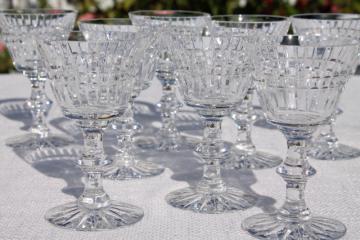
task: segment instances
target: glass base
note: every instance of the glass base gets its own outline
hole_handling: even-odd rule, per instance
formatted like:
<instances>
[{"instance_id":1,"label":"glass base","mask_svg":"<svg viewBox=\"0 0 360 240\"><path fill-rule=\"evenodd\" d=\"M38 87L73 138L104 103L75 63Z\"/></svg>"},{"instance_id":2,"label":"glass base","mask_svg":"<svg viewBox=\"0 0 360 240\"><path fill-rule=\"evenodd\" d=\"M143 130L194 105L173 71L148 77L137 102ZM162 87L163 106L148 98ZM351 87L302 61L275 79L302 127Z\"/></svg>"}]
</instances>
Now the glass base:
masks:
<instances>
[{"instance_id":1,"label":"glass base","mask_svg":"<svg viewBox=\"0 0 360 240\"><path fill-rule=\"evenodd\" d=\"M211 214L227 212L239 210L243 210L254 206L257 200L255 196L245 193L240 190L235 188L227 187L225 191L218 192L212 191L200 191L194 187L188 187L186 188L180 189L170 193L166 197L166 201L174 207L179 208L186 210L190 210L199 213L206 213Z\"/></svg>"},{"instance_id":2,"label":"glass base","mask_svg":"<svg viewBox=\"0 0 360 240\"><path fill-rule=\"evenodd\" d=\"M343 144L339 144L335 147L331 148L330 149L328 144L318 143L313 143L314 147L308 152L308 156L315 159L322 160L342 160L351 159L355 158L360 157L360 149L359 149L349 146Z\"/></svg>"},{"instance_id":3,"label":"glass base","mask_svg":"<svg viewBox=\"0 0 360 240\"><path fill-rule=\"evenodd\" d=\"M110 179L113 180L123 180L138 179L155 176L159 175L164 172L164 168L160 165L151 162L138 160L133 164L131 165L126 165L116 164L115 162L115 166L113 166L104 174L104 178Z\"/></svg>"},{"instance_id":4,"label":"glass base","mask_svg":"<svg viewBox=\"0 0 360 240\"><path fill-rule=\"evenodd\" d=\"M259 214L245 219L242 224L243 229L253 236L259 239L264 239L299 240L327 240L338 239L345 235L346 231L345 225L336 220L320 217L313 217L308 220L297 223L284 221L279 219L277 213L272 214Z\"/></svg>"},{"instance_id":5,"label":"glass base","mask_svg":"<svg viewBox=\"0 0 360 240\"><path fill-rule=\"evenodd\" d=\"M226 166L226 167L234 169L264 169L276 167L282 163L282 159L280 157L267 153L259 151L257 151L254 153L250 155L248 155L242 151L234 150L233 149L231 159L231 163ZM225 165L227 165L226 162Z\"/></svg>"},{"instance_id":6,"label":"glass base","mask_svg":"<svg viewBox=\"0 0 360 240\"><path fill-rule=\"evenodd\" d=\"M40 135L33 133L29 133L24 135L13 137L11 138L6 140L6 145L7 145L13 148L32 151L39 149L48 148L54 148L67 146L74 143L74 140L66 136L62 135L49 134L49 136L47 137L41 138Z\"/></svg>"},{"instance_id":7,"label":"glass base","mask_svg":"<svg viewBox=\"0 0 360 240\"><path fill-rule=\"evenodd\" d=\"M111 203L108 207L97 209L89 209L82 206L75 201L50 209L45 216L46 220L58 227L74 230L85 231L89 231L108 230L130 225L135 223L142 219L143 215L143 210L140 208L129 204L113 201Z\"/></svg>"}]
</instances>

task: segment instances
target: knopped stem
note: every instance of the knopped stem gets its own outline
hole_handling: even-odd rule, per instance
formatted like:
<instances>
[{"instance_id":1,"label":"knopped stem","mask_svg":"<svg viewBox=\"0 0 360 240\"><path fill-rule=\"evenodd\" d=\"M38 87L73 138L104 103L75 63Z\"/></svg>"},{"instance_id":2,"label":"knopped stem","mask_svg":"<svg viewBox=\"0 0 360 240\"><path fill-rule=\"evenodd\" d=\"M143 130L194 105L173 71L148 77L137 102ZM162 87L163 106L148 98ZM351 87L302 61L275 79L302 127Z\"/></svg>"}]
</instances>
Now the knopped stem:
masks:
<instances>
[{"instance_id":1,"label":"knopped stem","mask_svg":"<svg viewBox=\"0 0 360 240\"><path fill-rule=\"evenodd\" d=\"M286 198L285 202L278 212L279 213L279 217L285 221L292 222L297 222L309 220L311 216L310 211L306 204L304 191L308 178L314 175L316 171L309 163L306 156L307 146L312 136L313 130L307 129L293 130L285 128L282 131L286 137L288 149L286 158L283 164L277 169L277 173L286 181Z\"/></svg>"},{"instance_id":2,"label":"knopped stem","mask_svg":"<svg viewBox=\"0 0 360 240\"><path fill-rule=\"evenodd\" d=\"M234 147L242 152L248 156L253 154L256 152L256 148L252 141L251 132L253 112L253 107L252 103L253 95L253 89L249 89L247 94L240 106L238 106L232 114L232 117L235 122L237 126L237 136L236 141Z\"/></svg>"},{"instance_id":3,"label":"knopped stem","mask_svg":"<svg viewBox=\"0 0 360 240\"><path fill-rule=\"evenodd\" d=\"M134 143L133 136L138 129L139 125L135 123L134 118L133 108L134 102L132 98L131 100L125 114L115 121L115 124L118 132L117 139L118 153L116 158L117 160L117 164L123 166L134 166L135 162L134 153Z\"/></svg>"},{"instance_id":4,"label":"knopped stem","mask_svg":"<svg viewBox=\"0 0 360 240\"><path fill-rule=\"evenodd\" d=\"M335 149L338 145L338 139L334 131L334 124L336 120L336 114L333 114L329 121L328 122L325 129L327 130L325 131L320 133L319 137L317 140L322 143L327 145L327 146L331 153L331 149Z\"/></svg>"},{"instance_id":5,"label":"knopped stem","mask_svg":"<svg viewBox=\"0 0 360 240\"><path fill-rule=\"evenodd\" d=\"M204 161L203 174L202 178L198 185L198 191L209 192L222 192L226 191L226 187L224 182L221 176L221 172L220 161L224 160L224 153L229 153L225 147L221 138L221 127L222 119L218 117L211 118L207 117L204 120L205 129L204 130L204 140L205 140L202 144L201 151L197 152L201 157Z\"/></svg>"},{"instance_id":6,"label":"knopped stem","mask_svg":"<svg viewBox=\"0 0 360 240\"><path fill-rule=\"evenodd\" d=\"M79 160L79 164L81 168L85 174L85 187L83 192L78 201L79 204L89 209L97 209L109 206L110 204L110 198L106 193L103 188L102 179L104 167L110 164L110 161L106 160L105 158L103 146L103 132L102 127L96 126L88 126L80 125L83 131L84 141L84 152L82 155L81 160Z\"/></svg>"},{"instance_id":7,"label":"knopped stem","mask_svg":"<svg viewBox=\"0 0 360 240\"><path fill-rule=\"evenodd\" d=\"M175 91L176 87L176 77L174 71L174 65L171 60L169 52L164 51L159 57L157 65L157 69L156 74L162 85L162 96L158 105L160 108L162 121L162 125L160 131L160 146L159 146L161 150L176 150L179 146L179 140L180 134L176 127L176 116L178 109L182 106L177 98Z\"/></svg>"},{"instance_id":8,"label":"knopped stem","mask_svg":"<svg viewBox=\"0 0 360 240\"><path fill-rule=\"evenodd\" d=\"M45 89L46 78L40 76L36 73L25 73L30 80L31 84L31 95L29 100L27 100L27 106L30 110L33 118L33 120L31 128L31 132L37 134L42 138L46 138L49 133L49 129L46 123L46 115L50 108L52 103L49 99L46 94Z\"/></svg>"}]
</instances>

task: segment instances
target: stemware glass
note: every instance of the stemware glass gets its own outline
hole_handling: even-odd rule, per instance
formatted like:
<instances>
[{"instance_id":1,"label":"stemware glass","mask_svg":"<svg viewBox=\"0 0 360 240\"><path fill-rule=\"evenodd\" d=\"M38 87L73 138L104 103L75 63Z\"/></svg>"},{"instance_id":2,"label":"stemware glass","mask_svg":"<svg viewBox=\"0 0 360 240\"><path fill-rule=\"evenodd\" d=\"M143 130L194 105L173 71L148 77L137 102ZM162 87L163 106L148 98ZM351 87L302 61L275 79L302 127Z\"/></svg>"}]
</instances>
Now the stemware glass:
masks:
<instances>
[{"instance_id":1,"label":"stemware glass","mask_svg":"<svg viewBox=\"0 0 360 240\"><path fill-rule=\"evenodd\" d=\"M152 55L148 51L154 39L149 27L143 26L134 26L129 19L122 18L114 18L112 19L97 19L80 21L80 28L90 40L101 38L98 33L105 32L112 32L112 36L106 35L101 36L115 40L118 37L123 37L122 32L133 31L136 38L132 39L134 46L129 56L129 60L128 69L131 69L131 77L134 78L134 85L129 104L126 113L111 123L111 128L118 132L118 139L117 152L115 155L115 164L106 172L105 177L118 180L140 178L154 176L161 174L165 169L161 166L149 161L144 161L136 158L134 146L133 135L140 132L142 128L140 124L134 121L133 107L135 99L139 96L141 91L147 88L154 75L152 60Z\"/></svg>"},{"instance_id":2,"label":"stemware glass","mask_svg":"<svg viewBox=\"0 0 360 240\"><path fill-rule=\"evenodd\" d=\"M169 30L172 26L205 26L209 24L210 20L210 15L207 13L191 11L173 10L164 10L160 11L156 10L142 10L129 13L130 18L135 25L146 25L152 28L152 31L157 35L157 40L152 47L156 53L157 59L155 68L157 77L160 81L162 85L162 96L159 104L158 105L161 111L162 125L158 135L154 141L157 149L165 151L175 151L188 148L189 144L181 136L176 126L176 114L181 104L176 95L176 77L175 73L176 67L173 62L171 54L171 42ZM149 143L146 147L149 148L153 148L154 144Z\"/></svg>"},{"instance_id":3,"label":"stemware glass","mask_svg":"<svg viewBox=\"0 0 360 240\"><path fill-rule=\"evenodd\" d=\"M256 201L256 197L237 189L226 185L220 174L220 162L225 157L222 152L221 127L222 118L228 114L231 109L242 101L251 83L250 74L253 68L252 56L253 48L249 40L240 36L232 35L231 31L223 32L219 28L212 27L208 29L193 27L179 27L173 29L173 35L175 39L173 49L180 89L186 104L194 108L204 121L206 141L202 143L202 151L198 153L204 160L203 176L196 186L192 186L169 193L166 197L167 202L172 206L202 213L219 213L236 210L242 210L253 206Z\"/></svg>"},{"instance_id":4,"label":"stemware glass","mask_svg":"<svg viewBox=\"0 0 360 240\"><path fill-rule=\"evenodd\" d=\"M44 68L42 59L38 51L36 44L36 38L41 37L45 39L62 39L67 38L68 34L73 28L77 12L69 10L43 9L27 9L23 10L0 10L0 19L1 37L6 44L12 57L15 68L29 79L31 84L31 94L30 99L26 101L26 106L31 111L33 118L31 133L10 139L7 143L11 146L27 149L37 149L41 147L54 147L68 145L72 140L65 136L50 134L45 118L52 103L45 93L45 84L48 78L47 73L47 69Z\"/></svg>"},{"instance_id":5,"label":"stemware glass","mask_svg":"<svg viewBox=\"0 0 360 240\"><path fill-rule=\"evenodd\" d=\"M274 213L266 214L259 214L246 219L243 223L243 228L252 235L260 239L320 239L327 240L340 238L345 234L346 228L341 222L328 218L312 216L310 210L306 205L304 195L307 179L315 174L316 170L310 165L307 159L307 146L312 137L313 133L319 125L327 121L336 110L338 100L346 82L355 69L354 64L357 60L359 44L351 39L323 39L314 37L294 36L285 36L281 44L263 44L261 47L263 55L258 61L255 83L260 102L264 109L267 120L278 127L287 139L287 155L282 165L277 168L277 173L286 181L286 200L282 207Z\"/></svg>"},{"instance_id":6,"label":"stemware glass","mask_svg":"<svg viewBox=\"0 0 360 240\"><path fill-rule=\"evenodd\" d=\"M358 39L360 39L360 14L319 13L315 13L313 14L303 14L295 15L291 17L292 26L295 33L301 35L311 35L334 36L346 36ZM309 151L309 155L313 158L321 160L333 160L350 159L360 157L360 149L339 143L339 141L334 131L334 126L337 114L335 112L327 123L323 126L319 135L314 139L312 148Z\"/></svg>"},{"instance_id":7,"label":"stemware glass","mask_svg":"<svg viewBox=\"0 0 360 240\"><path fill-rule=\"evenodd\" d=\"M123 37L114 41L99 39L101 40L84 41L80 32L74 34L71 40L55 41L40 41L39 46L42 56L46 59L45 63L50 67L51 86L57 101L61 107L65 116L76 121L78 127L82 130L84 138L84 151L81 158L77 163L85 174L86 179L84 191L77 201L72 202L50 209L45 216L48 221L57 226L70 229L89 231L111 229L132 224L140 220L143 216L143 210L133 205L111 200L103 188L102 183L103 172L112 162L105 157L103 146L103 130L108 126L109 122L125 112L132 92L132 78L128 77L127 61L129 53L133 46L131 41L135 36L132 31L122 33Z\"/></svg>"},{"instance_id":8,"label":"stemware glass","mask_svg":"<svg viewBox=\"0 0 360 240\"><path fill-rule=\"evenodd\" d=\"M237 136L236 141L232 149L232 154L231 161L227 167L239 169L247 168L256 169L270 168L278 165L282 162L281 158L265 152L258 151L252 141L251 132L251 128L255 118L254 119L255 114L253 110L253 102L254 86L252 85L248 90L246 96L240 105L237 105L235 109L231 112L231 116L237 126ZM225 27L232 27L240 34L244 34L256 36L262 35L263 39L268 36L279 35L286 35L288 31L290 23L286 17L263 15L220 15L218 16L213 16L212 19L213 23Z\"/></svg>"}]
</instances>

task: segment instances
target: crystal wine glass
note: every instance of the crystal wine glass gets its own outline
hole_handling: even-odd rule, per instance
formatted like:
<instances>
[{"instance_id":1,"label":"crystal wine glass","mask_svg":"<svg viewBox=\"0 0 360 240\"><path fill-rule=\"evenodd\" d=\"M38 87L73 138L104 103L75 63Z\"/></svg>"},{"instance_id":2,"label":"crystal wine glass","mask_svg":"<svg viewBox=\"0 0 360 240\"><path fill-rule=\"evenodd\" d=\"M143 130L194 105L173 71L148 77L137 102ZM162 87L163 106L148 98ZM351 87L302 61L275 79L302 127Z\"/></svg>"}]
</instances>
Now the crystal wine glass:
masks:
<instances>
[{"instance_id":1,"label":"crystal wine glass","mask_svg":"<svg viewBox=\"0 0 360 240\"><path fill-rule=\"evenodd\" d=\"M48 78L47 73L47 69L44 68L42 59L38 51L35 38L40 37L46 39L63 39L68 37L68 34L73 28L77 12L69 10L41 9L26 9L24 10L0 10L0 19L1 37L6 44L12 57L15 68L29 79L31 84L31 94L30 99L26 101L26 105L31 111L33 118L31 133L17 137L12 138L7 142L10 146L33 150L42 147L55 147L67 145L72 142L69 138L64 136L51 134L50 133L46 123L46 116L52 103L45 93L45 84Z\"/></svg>"},{"instance_id":2,"label":"crystal wine glass","mask_svg":"<svg viewBox=\"0 0 360 240\"><path fill-rule=\"evenodd\" d=\"M231 168L240 169L246 168L257 169L269 168L277 166L282 162L281 158L265 152L258 151L252 141L251 134L251 127L254 120L253 102L254 86L252 85L248 90L244 99L240 105L237 105L235 109L230 113L237 126L237 136L236 141L232 149L232 153L231 162L226 166ZM221 15L219 16L213 16L212 19L215 24L221 26L234 28L239 34L243 34L257 36L262 35L262 38L275 35L286 35L288 31L290 23L286 17L263 15Z\"/></svg>"},{"instance_id":3,"label":"crystal wine glass","mask_svg":"<svg viewBox=\"0 0 360 240\"><path fill-rule=\"evenodd\" d=\"M291 17L292 26L296 34L305 35L339 36L348 36L348 37L360 39L360 14L318 13L312 14L303 14L295 15ZM309 155L313 158L321 160L333 160L350 159L360 157L360 149L339 143L339 141L334 131L334 125L337 114L335 112L322 129L319 135L314 140L312 148L309 151Z\"/></svg>"},{"instance_id":4,"label":"crystal wine glass","mask_svg":"<svg viewBox=\"0 0 360 240\"><path fill-rule=\"evenodd\" d=\"M128 204L111 200L103 188L102 183L103 172L112 162L105 157L103 146L103 130L108 126L109 122L115 119L125 112L130 98L133 86L132 79L128 77L127 60L133 46L130 40L134 38L134 32L122 32L123 38L114 40L92 40L84 41L79 31L71 36L73 40L53 41L40 41L39 46L42 56L46 59L45 63L50 67L51 84L54 94L65 116L75 121L84 134L84 151L81 158L77 163L85 174L86 180L84 191L77 201L72 202L50 209L45 216L48 221L57 226L65 228L86 231L92 231L117 228L138 222L143 216L143 211L138 207Z\"/></svg>"},{"instance_id":5,"label":"crystal wine glass","mask_svg":"<svg viewBox=\"0 0 360 240\"><path fill-rule=\"evenodd\" d=\"M154 44L153 48L156 52L157 58L155 69L156 69L156 75L162 85L162 96L159 104L158 105L161 111L162 125L159 134L155 140L157 148L164 151L175 151L188 148L188 143L181 137L176 125L176 114L181 104L176 96L176 78L175 73L176 67L172 61L171 50L171 41L169 31L172 26L205 26L209 24L210 20L210 15L207 13L191 11L173 10L153 10L142 10L138 11L130 12L129 15L133 23L141 26L145 25L150 26L157 37L157 40ZM149 144L148 148L152 148L154 144Z\"/></svg>"},{"instance_id":6,"label":"crystal wine glass","mask_svg":"<svg viewBox=\"0 0 360 240\"><path fill-rule=\"evenodd\" d=\"M196 186L192 186L169 193L166 197L167 202L172 206L202 213L219 213L236 210L242 210L253 206L256 201L256 197L240 190L226 185L220 174L220 162L225 157L222 153L221 126L222 118L228 115L232 108L241 102L251 84L250 74L253 68L252 55L253 49L249 39L234 35L229 32L221 32L216 26L208 29L193 27L179 27L173 29L173 52L177 69L177 74L180 90L187 105L194 108L203 119L205 127L205 134L207 142L202 143L202 150L199 154L204 160L203 176Z\"/></svg>"},{"instance_id":7,"label":"crystal wine glass","mask_svg":"<svg viewBox=\"0 0 360 240\"><path fill-rule=\"evenodd\" d=\"M312 36L285 36L281 44L264 44L260 46L262 50L262 58L258 60L257 74L255 84L259 97L260 102L264 109L267 120L278 127L287 139L287 155L282 165L277 168L277 173L286 181L286 200L282 207L274 213L259 214L246 219L243 223L243 228L252 235L260 239L301 239L316 240L321 239L325 240L338 239L346 233L346 228L340 221L322 217L313 217L306 204L304 196L307 179L315 174L316 170L310 165L307 159L307 146L316 128L328 120L336 110L337 104L345 84L354 71L354 65L357 60L359 44L351 39L323 39Z\"/></svg>"},{"instance_id":8,"label":"crystal wine glass","mask_svg":"<svg viewBox=\"0 0 360 240\"><path fill-rule=\"evenodd\" d=\"M163 167L152 162L138 159L135 155L133 136L135 133L139 133L142 128L141 125L134 120L133 107L135 99L138 97L141 91L149 86L149 82L153 77L155 72L152 60L152 55L148 51L153 41L153 35L148 26L134 26L129 19L113 18L111 19L97 19L80 21L80 28L90 40L100 39L99 33L111 31L111 36L102 34L105 39L111 37L112 41L118 37L123 38L122 32L134 31L135 35L135 39L130 39L134 45L130 55L130 63L128 67L131 71L131 76L134 80L134 86L128 107L126 113L111 123L111 127L117 132L118 143L117 152L114 157L115 163L105 175L106 178L119 180L141 178L159 175L164 171Z\"/></svg>"}]
</instances>

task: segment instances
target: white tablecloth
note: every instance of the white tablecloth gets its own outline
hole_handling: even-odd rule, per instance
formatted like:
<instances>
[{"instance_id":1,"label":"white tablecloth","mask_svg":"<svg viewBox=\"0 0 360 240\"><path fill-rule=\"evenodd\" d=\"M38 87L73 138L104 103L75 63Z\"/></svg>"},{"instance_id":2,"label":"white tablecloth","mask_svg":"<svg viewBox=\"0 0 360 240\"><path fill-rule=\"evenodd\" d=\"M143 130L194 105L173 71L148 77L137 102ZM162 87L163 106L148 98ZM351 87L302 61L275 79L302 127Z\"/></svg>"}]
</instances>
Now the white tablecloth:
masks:
<instances>
[{"instance_id":1,"label":"white tablecloth","mask_svg":"<svg viewBox=\"0 0 360 240\"><path fill-rule=\"evenodd\" d=\"M224 176L229 184L257 194L260 200L257 206L247 210L234 213L211 215L194 213L190 211L183 211L169 206L164 200L165 195L169 192L196 182L201 177L201 168L189 153L165 154L153 160L163 163L167 168L162 175L148 179L119 182L104 180L105 188L112 198L137 205L144 209L145 215L140 222L132 226L110 231L94 232L78 232L56 228L44 220L44 214L50 208L73 200L80 191L75 188L81 186L79 170L63 163L59 164L55 161L34 166L25 161L9 147L5 145L5 140L12 136L23 133L24 123L0 114L0 240L21 240L25 239L44 240L72 240L112 239L123 240L186 240L241 240L254 239L241 229L241 221L251 215L265 211L269 212L281 206L284 200L285 184L273 169L253 171L224 171ZM309 182L306 191L307 202L314 214L332 217L345 223L348 229L345 239L353 240L359 239L360 225L360 159L334 162L311 160L311 164L319 171ZM350 80L339 107L345 112L338 118L336 131L342 142L360 148L360 77ZM16 98L27 98L29 94L29 82L19 74L0 75L0 112L3 102ZM253 133L255 142L258 148L284 157L286 149L285 140L279 131L255 127ZM156 104L160 97L160 84L155 80L150 89L144 91L138 100ZM235 126L231 120L225 119L223 127L224 138L229 141L234 141ZM48 119L56 123L61 114L57 106L53 106ZM158 117L150 125L154 127L159 126Z\"/></svg>"}]
</instances>

